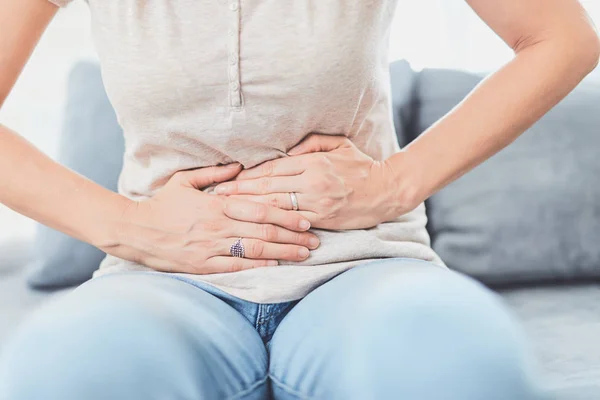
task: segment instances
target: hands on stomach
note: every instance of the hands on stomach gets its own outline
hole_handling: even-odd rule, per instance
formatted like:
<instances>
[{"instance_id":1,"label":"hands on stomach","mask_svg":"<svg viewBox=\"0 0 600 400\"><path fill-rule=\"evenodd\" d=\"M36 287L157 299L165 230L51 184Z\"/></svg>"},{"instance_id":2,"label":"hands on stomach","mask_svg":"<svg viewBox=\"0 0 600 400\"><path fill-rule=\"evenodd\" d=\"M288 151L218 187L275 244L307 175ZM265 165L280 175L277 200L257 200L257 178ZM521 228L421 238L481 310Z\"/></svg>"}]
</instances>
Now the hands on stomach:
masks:
<instances>
[{"instance_id":1,"label":"hands on stomach","mask_svg":"<svg viewBox=\"0 0 600 400\"><path fill-rule=\"evenodd\" d=\"M371 228L382 222L389 221L415 208L421 202L409 192L403 189L408 179L397 179L390 165L385 161L377 161L361 152L347 137L317 134L312 134L288 152L289 157L269 161L250 169L241 172L234 180L217 185L215 189L217 193L241 200L249 200L275 206L287 210L292 210L294 205L290 193L295 193L300 213L310 221L313 227L333 230Z\"/></svg>"},{"instance_id":2,"label":"hands on stomach","mask_svg":"<svg viewBox=\"0 0 600 400\"><path fill-rule=\"evenodd\" d=\"M194 170L178 172L149 200L132 203L123 216L122 232L117 235L119 244L103 250L118 257L137 262L159 271L198 274L208 274L240 271L253 268L278 265L278 260L301 261L309 257L309 250L317 248L320 242L315 235L307 231L310 227L309 220L298 212L286 210L252 201L204 193L201 189L212 184L232 179L240 172L241 166L236 164L223 167L211 167ZM230 247L238 238L243 238L245 253L244 258L230 256Z\"/></svg>"},{"instance_id":3,"label":"hands on stomach","mask_svg":"<svg viewBox=\"0 0 600 400\"><path fill-rule=\"evenodd\" d=\"M289 157L269 161L243 172L238 164L178 172L149 200L133 203L124 214L124 228L116 246L104 250L119 257L134 261L160 271L199 274L232 272L259 267L276 266L279 260L300 261L307 259L309 252L319 246L319 239L307 229L311 227L327 229L364 229L392 219L415 208L418 204L400 191L402 184L395 179L394 172L386 162L376 161L362 152L345 137L325 135L311 135L288 153ZM230 255L230 248L240 237L244 247L244 259ZM214 194L205 193L201 189L218 182ZM290 191L296 194L300 210L294 211Z\"/></svg>"}]
</instances>

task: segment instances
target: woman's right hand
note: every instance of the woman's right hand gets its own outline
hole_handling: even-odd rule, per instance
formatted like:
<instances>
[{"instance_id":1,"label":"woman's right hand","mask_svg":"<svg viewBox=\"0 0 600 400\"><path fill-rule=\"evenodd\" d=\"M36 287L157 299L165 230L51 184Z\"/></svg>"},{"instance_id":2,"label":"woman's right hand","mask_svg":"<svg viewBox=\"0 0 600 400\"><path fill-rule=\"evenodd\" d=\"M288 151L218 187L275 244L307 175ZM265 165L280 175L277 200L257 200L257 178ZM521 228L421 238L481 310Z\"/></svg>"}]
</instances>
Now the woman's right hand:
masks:
<instances>
[{"instance_id":1,"label":"woman's right hand","mask_svg":"<svg viewBox=\"0 0 600 400\"><path fill-rule=\"evenodd\" d=\"M199 274L232 272L259 267L278 265L278 260L299 261L308 258L309 250L318 247L319 241L315 235L307 231L310 226L308 220L297 212L284 210L259 203L206 193L200 190L210 185L230 180L240 172L241 167L238 163L222 167L210 167L194 170L177 172L151 199L131 203L124 214L121 227L116 235L118 244L101 249L107 253L142 264L159 271ZM241 236L245 251L245 258L231 257L230 246Z\"/></svg>"}]
</instances>

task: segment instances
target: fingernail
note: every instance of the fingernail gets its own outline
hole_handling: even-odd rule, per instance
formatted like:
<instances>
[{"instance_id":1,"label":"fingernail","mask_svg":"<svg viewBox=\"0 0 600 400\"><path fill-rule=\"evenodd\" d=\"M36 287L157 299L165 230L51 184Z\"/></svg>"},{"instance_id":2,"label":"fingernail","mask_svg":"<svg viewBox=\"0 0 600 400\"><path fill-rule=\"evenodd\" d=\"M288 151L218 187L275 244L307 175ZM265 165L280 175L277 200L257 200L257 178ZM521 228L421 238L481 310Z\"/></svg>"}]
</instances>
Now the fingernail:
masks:
<instances>
[{"instance_id":1,"label":"fingernail","mask_svg":"<svg viewBox=\"0 0 600 400\"><path fill-rule=\"evenodd\" d=\"M320 243L319 239L315 237L313 237L309 239L309 244L313 249L318 247Z\"/></svg>"},{"instance_id":2,"label":"fingernail","mask_svg":"<svg viewBox=\"0 0 600 400\"><path fill-rule=\"evenodd\" d=\"M269 260L271 261L267 261L267 266L277 266L279 265L278 261L274 260Z\"/></svg>"},{"instance_id":3,"label":"fingernail","mask_svg":"<svg viewBox=\"0 0 600 400\"><path fill-rule=\"evenodd\" d=\"M299 223L299 228L303 230L308 230L310 227L310 222L306 220L301 220Z\"/></svg>"},{"instance_id":4,"label":"fingernail","mask_svg":"<svg viewBox=\"0 0 600 400\"><path fill-rule=\"evenodd\" d=\"M306 248L303 247L298 250L298 255L303 259L308 257L309 255L309 250Z\"/></svg>"},{"instance_id":5,"label":"fingernail","mask_svg":"<svg viewBox=\"0 0 600 400\"><path fill-rule=\"evenodd\" d=\"M238 168L242 164L235 162L237 163L233 163L226 165L226 168L232 168L230 169Z\"/></svg>"},{"instance_id":6,"label":"fingernail","mask_svg":"<svg viewBox=\"0 0 600 400\"><path fill-rule=\"evenodd\" d=\"M226 194L227 192L227 187L225 186L218 186L215 188L215 192L218 194Z\"/></svg>"}]
</instances>

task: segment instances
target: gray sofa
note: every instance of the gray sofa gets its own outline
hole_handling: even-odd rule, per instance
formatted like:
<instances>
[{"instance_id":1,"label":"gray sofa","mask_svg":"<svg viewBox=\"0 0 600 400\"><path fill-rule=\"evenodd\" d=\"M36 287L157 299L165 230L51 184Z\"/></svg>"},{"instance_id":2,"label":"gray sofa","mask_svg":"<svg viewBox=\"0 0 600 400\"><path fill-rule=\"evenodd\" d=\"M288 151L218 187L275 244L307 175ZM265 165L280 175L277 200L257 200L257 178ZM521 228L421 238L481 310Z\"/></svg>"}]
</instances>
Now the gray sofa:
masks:
<instances>
[{"instance_id":1,"label":"gray sofa","mask_svg":"<svg viewBox=\"0 0 600 400\"><path fill-rule=\"evenodd\" d=\"M450 266L476 277L496 290L519 317L528 333L553 396L558 399L600 399L600 350L596 342L600 334L600 196L596 188L600 161L588 155L591 147L595 154L600 146L600 119L591 110L600 103L600 87L588 85L573 95L508 149L432 198L428 205L433 245ZM89 276L97 264L98 254L88 256L83 244L61 236L49 240L47 236L56 234L42 229L34 242L0 243L0 350L23 319L41 304L69 292L74 283ZM418 73L412 71L407 63L399 62L391 66L395 125L400 143L405 144L416 137L434 121L454 106L482 78L461 72L428 70ZM95 65L83 65L76 68L71 78L69 103L65 120L65 134L83 135L102 124L104 130L115 129L116 122L101 87L100 75ZM68 276L59 265L69 255L78 254L69 261L71 268L78 268L79 277ZM97 120L72 129L82 115ZM90 176L108 187L116 183L116 176L108 180ZM96 159L104 172L119 167ZM81 162L89 162L89 157L80 155L85 150L77 150ZM69 149L74 142L65 139L62 143ZM97 131L88 140L97 140ZM44 265L43 260L59 260ZM91 158L103 157L97 151ZM71 167L85 174L76 164Z\"/></svg>"}]
</instances>

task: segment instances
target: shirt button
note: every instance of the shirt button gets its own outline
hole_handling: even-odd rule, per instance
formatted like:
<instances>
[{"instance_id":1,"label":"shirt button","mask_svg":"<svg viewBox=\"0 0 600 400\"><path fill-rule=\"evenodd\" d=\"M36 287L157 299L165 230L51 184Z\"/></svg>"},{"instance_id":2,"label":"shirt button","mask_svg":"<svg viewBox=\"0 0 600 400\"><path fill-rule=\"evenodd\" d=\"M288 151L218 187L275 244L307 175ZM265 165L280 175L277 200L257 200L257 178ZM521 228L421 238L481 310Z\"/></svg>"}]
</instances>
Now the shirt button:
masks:
<instances>
[{"instance_id":1,"label":"shirt button","mask_svg":"<svg viewBox=\"0 0 600 400\"><path fill-rule=\"evenodd\" d=\"M239 6L237 2L232 2L234 3L231 3L229 7L231 11L237 11Z\"/></svg>"},{"instance_id":2,"label":"shirt button","mask_svg":"<svg viewBox=\"0 0 600 400\"><path fill-rule=\"evenodd\" d=\"M231 85L231 89L233 92L237 92L239 89L239 84L237 82L233 82Z\"/></svg>"},{"instance_id":3,"label":"shirt button","mask_svg":"<svg viewBox=\"0 0 600 400\"><path fill-rule=\"evenodd\" d=\"M231 37L233 37L235 34L234 30L230 29L228 31L228 35Z\"/></svg>"}]
</instances>

